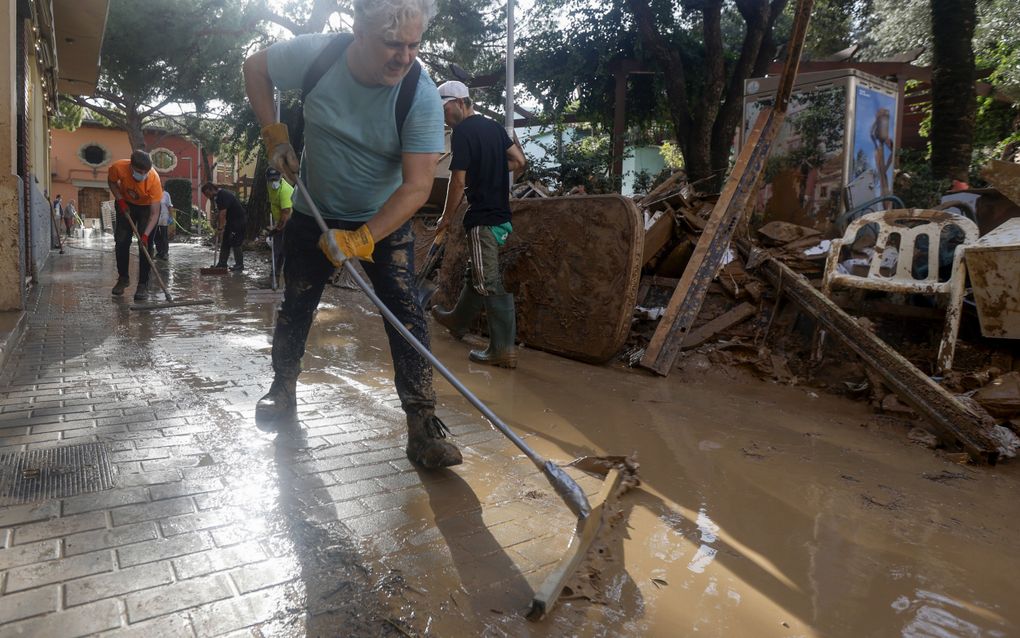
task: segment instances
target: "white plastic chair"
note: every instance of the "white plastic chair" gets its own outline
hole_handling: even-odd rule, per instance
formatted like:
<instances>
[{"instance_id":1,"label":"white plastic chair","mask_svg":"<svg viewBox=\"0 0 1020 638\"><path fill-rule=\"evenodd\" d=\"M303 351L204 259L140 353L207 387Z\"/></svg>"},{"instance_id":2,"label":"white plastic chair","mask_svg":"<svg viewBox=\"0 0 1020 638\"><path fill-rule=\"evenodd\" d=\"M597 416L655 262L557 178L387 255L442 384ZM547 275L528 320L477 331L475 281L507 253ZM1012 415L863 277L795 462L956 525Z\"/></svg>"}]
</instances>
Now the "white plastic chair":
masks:
<instances>
[{"instance_id":1,"label":"white plastic chair","mask_svg":"<svg viewBox=\"0 0 1020 638\"><path fill-rule=\"evenodd\" d=\"M829 297L834 287L853 288L898 293L934 295L947 298L946 316L936 364L937 373L943 374L952 368L964 292L966 273L963 257L964 247L976 241L980 235L976 224L967 218L945 211L917 209L898 209L871 213L857 219L847 227L843 237L832 242L827 258L822 289L823 294ZM871 223L877 229L873 251L867 261L867 273L862 275L840 272L839 267L842 249L855 243L859 232ZM955 248L949 278L945 281L939 281L939 256L944 230L953 225L963 234L962 243ZM916 276L915 257L926 250L926 275L921 279ZM815 342L816 358L820 353L824 333L820 333ZM927 237L927 247L917 245L922 237ZM889 241L898 236L898 247ZM898 255L886 254L893 249L898 250Z\"/></svg>"}]
</instances>

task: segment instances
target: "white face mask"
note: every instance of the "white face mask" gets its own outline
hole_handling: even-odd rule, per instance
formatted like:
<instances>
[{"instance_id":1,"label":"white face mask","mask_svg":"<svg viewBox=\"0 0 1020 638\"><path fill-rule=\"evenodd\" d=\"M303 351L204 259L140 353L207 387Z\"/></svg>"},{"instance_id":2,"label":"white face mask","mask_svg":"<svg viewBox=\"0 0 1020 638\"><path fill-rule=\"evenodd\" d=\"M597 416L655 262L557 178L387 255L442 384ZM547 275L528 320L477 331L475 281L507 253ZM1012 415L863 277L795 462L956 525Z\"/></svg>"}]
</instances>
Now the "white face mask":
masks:
<instances>
[{"instance_id":1,"label":"white face mask","mask_svg":"<svg viewBox=\"0 0 1020 638\"><path fill-rule=\"evenodd\" d=\"M269 184L272 189L275 190L279 189L281 185L280 181L273 181L269 182Z\"/></svg>"},{"instance_id":2,"label":"white face mask","mask_svg":"<svg viewBox=\"0 0 1020 638\"><path fill-rule=\"evenodd\" d=\"M144 173L143 173L132 170L132 176L134 180L140 182L144 180L148 172Z\"/></svg>"}]
</instances>

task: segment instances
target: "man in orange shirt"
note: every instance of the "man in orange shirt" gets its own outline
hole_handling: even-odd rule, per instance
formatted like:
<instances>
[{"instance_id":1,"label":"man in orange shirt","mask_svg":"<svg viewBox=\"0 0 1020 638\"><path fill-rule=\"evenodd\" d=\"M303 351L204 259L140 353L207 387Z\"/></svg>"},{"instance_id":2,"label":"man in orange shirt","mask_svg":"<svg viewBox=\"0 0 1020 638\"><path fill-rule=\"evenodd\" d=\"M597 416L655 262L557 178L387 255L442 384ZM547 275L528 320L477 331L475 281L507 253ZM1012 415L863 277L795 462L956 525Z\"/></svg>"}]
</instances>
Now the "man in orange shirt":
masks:
<instances>
[{"instance_id":1,"label":"man in orange shirt","mask_svg":"<svg viewBox=\"0 0 1020 638\"><path fill-rule=\"evenodd\" d=\"M111 293L116 296L122 295L129 283L129 265L132 230L125 216L129 214L141 233L141 239L151 254L153 246L152 233L159 219L162 188L159 176L152 168L152 162L148 153L143 150L134 150L130 158L112 163L108 172L108 185L114 197L117 216L115 224L115 252L119 278ZM148 282L150 265L139 246L139 277L134 299L138 301L148 300Z\"/></svg>"}]
</instances>

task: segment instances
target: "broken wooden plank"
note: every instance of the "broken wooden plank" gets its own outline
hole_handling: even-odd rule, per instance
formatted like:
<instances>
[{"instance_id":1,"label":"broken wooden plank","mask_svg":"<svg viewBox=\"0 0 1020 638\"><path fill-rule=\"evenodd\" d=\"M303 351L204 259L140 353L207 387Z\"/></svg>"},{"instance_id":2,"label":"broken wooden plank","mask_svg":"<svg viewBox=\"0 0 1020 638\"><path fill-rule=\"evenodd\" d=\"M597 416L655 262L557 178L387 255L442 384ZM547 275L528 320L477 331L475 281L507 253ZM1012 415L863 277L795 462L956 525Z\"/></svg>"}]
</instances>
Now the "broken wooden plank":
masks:
<instances>
[{"instance_id":1,"label":"broken wooden plank","mask_svg":"<svg viewBox=\"0 0 1020 638\"><path fill-rule=\"evenodd\" d=\"M653 189L637 203L639 207L646 207L648 202L651 202L670 189L674 188L680 180L686 178L686 172L681 170L676 172Z\"/></svg>"},{"instance_id":2,"label":"broken wooden plank","mask_svg":"<svg viewBox=\"0 0 1020 638\"><path fill-rule=\"evenodd\" d=\"M647 264L668 242L672 237L675 224L675 218L673 208L667 207L645 232L642 256L642 265Z\"/></svg>"},{"instance_id":3,"label":"broken wooden plank","mask_svg":"<svg viewBox=\"0 0 1020 638\"><path fill-rule=\"evenodd\" d=\"M760 115L739 157L729 180L682 274L681 280L657 328L641 361L641 366L663 376L667 375L673 367L687 333L692 326L699 312L709 285L715 277L738 221L748 201L779 128L773 124L783 118L772 110L765 110Z\"/></svg>"},{"instance_id":4,"label":"broken wooden plank","mask_svg":"<svg viewBox=\"0 0 1020 638\"><path fill-rule=\"evenodd\" d=\"M753 304L744 302L726 312L722 315L691 331L687 335L683 344L683 349L690 349L702 344L716 334L737 324L756 314L757 308Z\"/></svg>"},{"instance_id":5,"label":"broken wooden plank","mask_svg":"<svg viewBox=\"0 0 1020 638\"><path fill-rule=\"evenodd\" d=\"M838 338L880 376L883 383L921 414L931 423L940 439L949 446L961 446L975 462L994 464L1000 456L996 445L979 426L980 419L951 394L842 310L831 300L814 288L808 280L775 258L769 257L762 251L753 252L747 241L738 240L738 245L748 258L748 264L760 262L759 267L773 286L796 303L825 329Z\"/></svg>"},{"instance_id":6,"label":"broken wooden plank","mask_svg":"<svg viewBox=\"0 0 1020 638\"><path fill-rule=\"evenodd\" d=\"M669 373L700 310L709 286L716 275L736 228L749 208L750 201L785 116L801 55L813 0L798 0L795 16L787 51L787 58L779 83L774 106L761 112L738 157L709 220L685 269L680 282L641 360L641 366L663 376Z\"/></svg>"},{"instance_id":7,"label":"broken wooden plank","mask_svg":"<svg viewBox=\"0 0 1020 638\"><path fill-rule=\"evenodd\" d=\"M708 222L694 213L694 212L687 208L682 208L680 212L683 218L694 231L703 232Z\"/></svg>"},{"instance_id":8,"label":"broken wooden plank","mask_svg":"<svg viewBox=\"0 0 1020 638\"><path fill-rule=\"evenodd\" d=\"M607 522L606 502L615 496L623 479L623 473L618 469L614 468L609 470L601 490L593 502L591 513L578 523L575 533L565 555L556 566L533 597L532 606L527 616L528 620L537 621L552 609L562 592L565 585L587 554L599 533Z\"/></svg>"}]
</instances>

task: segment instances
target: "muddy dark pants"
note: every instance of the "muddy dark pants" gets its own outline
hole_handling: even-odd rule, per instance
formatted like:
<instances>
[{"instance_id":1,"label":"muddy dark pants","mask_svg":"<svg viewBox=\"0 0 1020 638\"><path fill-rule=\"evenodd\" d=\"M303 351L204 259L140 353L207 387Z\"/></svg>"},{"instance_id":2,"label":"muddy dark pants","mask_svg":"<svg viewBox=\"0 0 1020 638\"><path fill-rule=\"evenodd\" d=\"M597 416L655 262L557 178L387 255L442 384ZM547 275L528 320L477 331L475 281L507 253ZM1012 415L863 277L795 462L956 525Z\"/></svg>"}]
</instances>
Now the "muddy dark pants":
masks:
<instances>
[{"instance_id":1,"label":"muddy dark pants","mask_svg":"<svg viewBox=\"0 0 1020 638\"><path fill-rule=\"evenodd\" d=\"M129 279L130 248L132 243L133 231L127 220L126 221L119 212L116 216L114 236L115 240L115 251L118 275L123 279ZM129 204L130 214L140 234L145 232L151 211L148 205L144 206ZM147 284L149 277L150 265L139 247L139 269L138 284ZM147 247L151 256L153 247L153 237L149 237Z\"/></svg>"},{"instance_id":2,"label":"muddy dark pants","mask_svg":"<svg viewBox=\"0 0 1020 638\"><path fill-rule=\"evenodd\" d=\"M273 246L272 249L272 258L275 259L275 271L278 276L282 273L285 260L286 232L286 227L272 235Z\"/></svg>"},{"instance_id":3,"label":"muddy dark pants","mask_svg":"<svg viewBox=\"0 0 1020 638\"><path fill-rule=\"evenodd\" d=\"M168 226L161 225L157 225L154 231L154 241L156 249L156 255L164 259L168 258L169 245L168 232Z\"/></svg>"},{"instance_id":4,"label":"muddy dark pants","mask_svg":"<svg viewBox=\"0 0 1020 638\"><path fill-rule=\"evenodd\" d=\"M235 265L243 265L243 259L242 247L246 231L246 224L243 222L230 222L228 221L225 226L222 237L219 261L218 266L223 267L227 266L227 261L231 248L234 248Z\"/></svg>"},{"instance_id":5,"label":"muddy dark pants","mask_svg":"<svg viewBox=\"0 0 1020 638\"><path fill-rule=\"evenodd\" d=\"M336 268L316 246L321 233L313 217L294 211L287 224L284 244L286 281L283 302L277 319L272 348L273 370L278 379L292 379L298 376L309 330L324 287ZM373 263L361 262L376 292L382 301L423 345L429 348L429 336L423 312L414 292L413 234L409 222L375 244ZM395 386L405 412L434 409L435 401L431 365L384 320L395 371ZM361 226L361 222L326 220L331 228L353 230Z\"/></svg>"}]
</instances>

